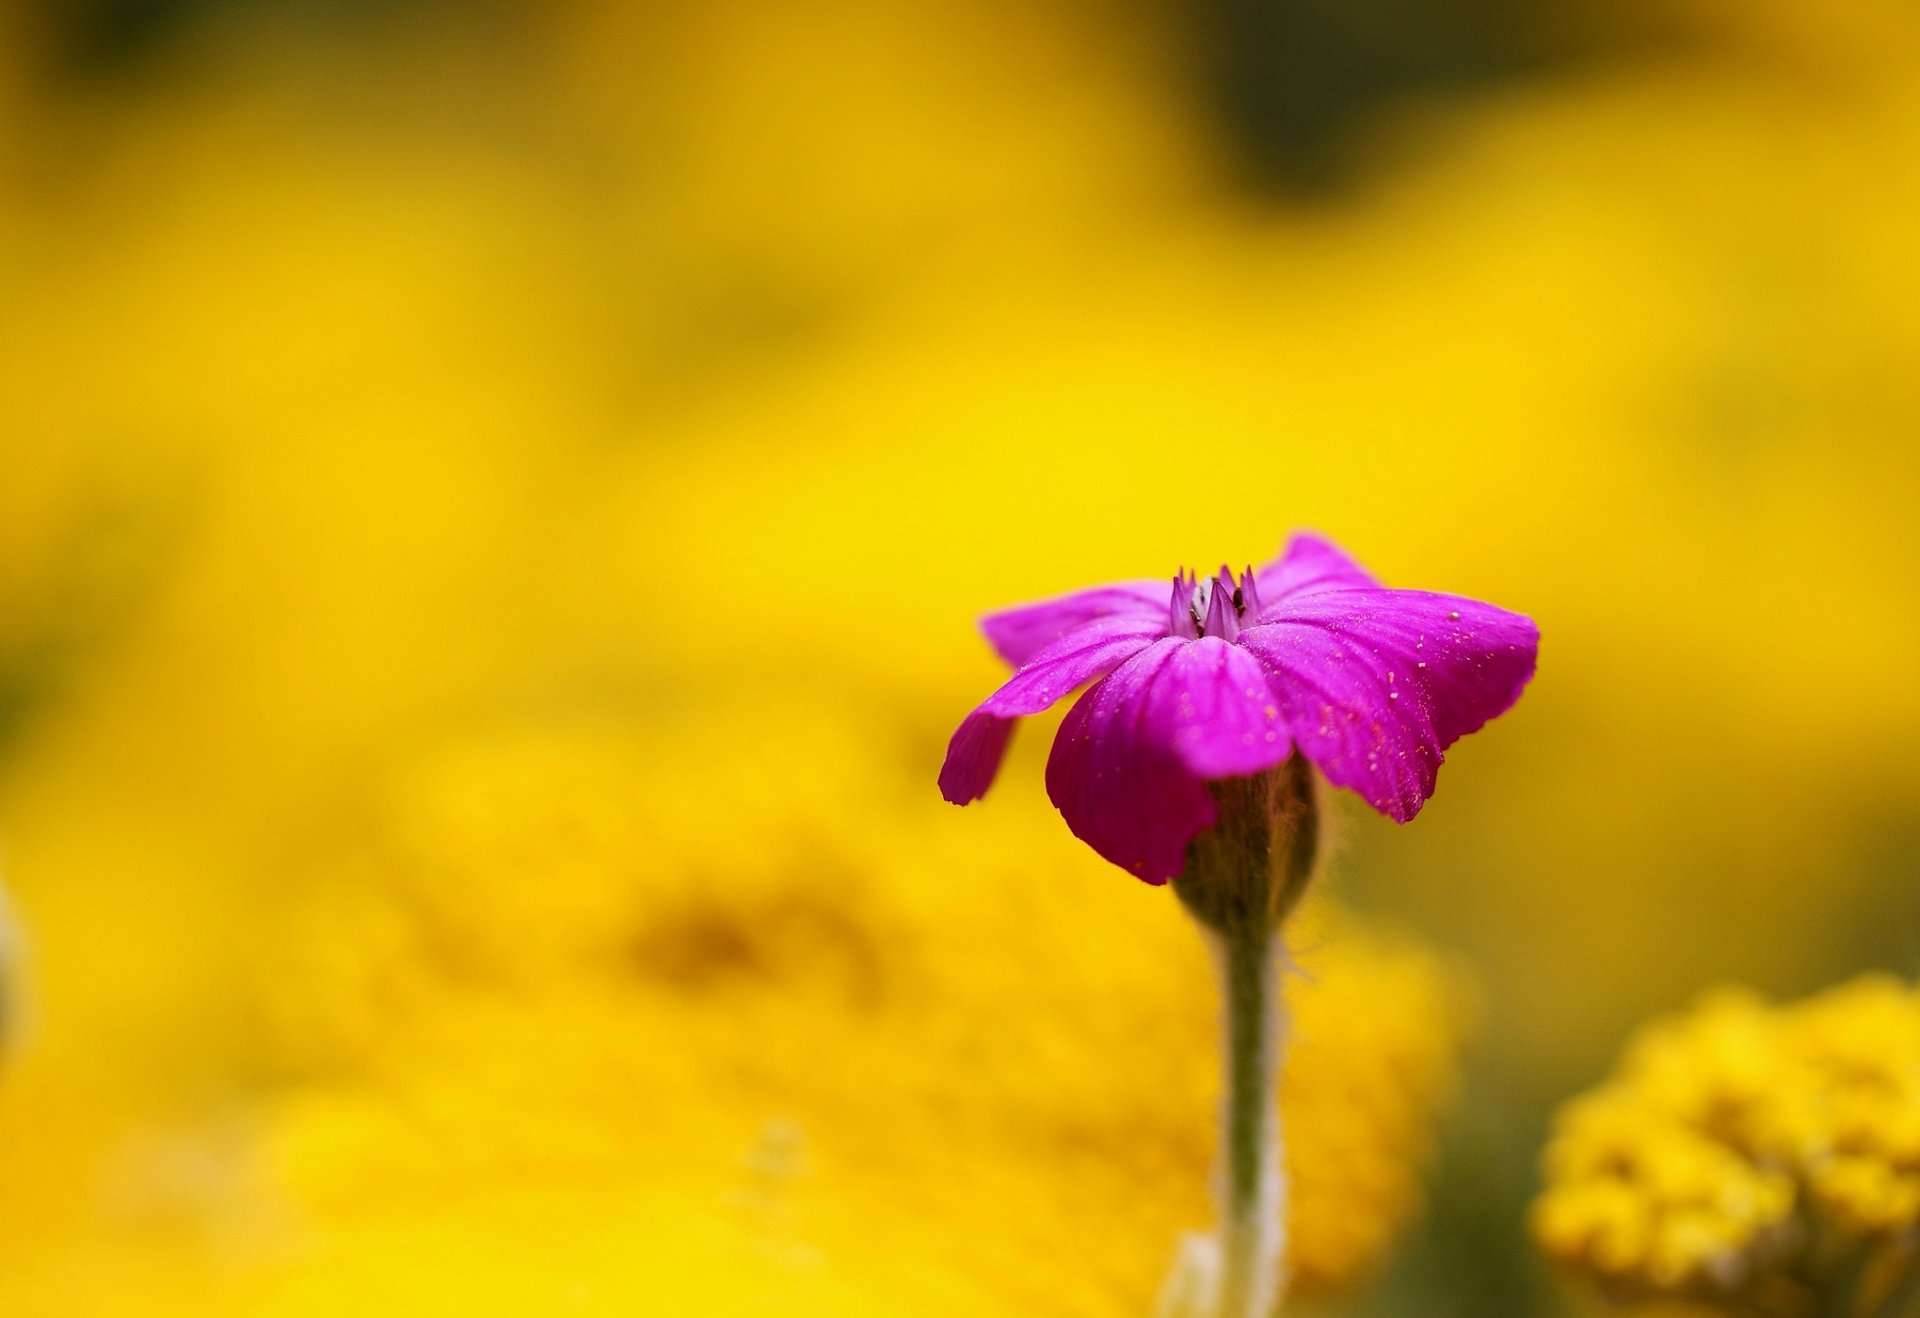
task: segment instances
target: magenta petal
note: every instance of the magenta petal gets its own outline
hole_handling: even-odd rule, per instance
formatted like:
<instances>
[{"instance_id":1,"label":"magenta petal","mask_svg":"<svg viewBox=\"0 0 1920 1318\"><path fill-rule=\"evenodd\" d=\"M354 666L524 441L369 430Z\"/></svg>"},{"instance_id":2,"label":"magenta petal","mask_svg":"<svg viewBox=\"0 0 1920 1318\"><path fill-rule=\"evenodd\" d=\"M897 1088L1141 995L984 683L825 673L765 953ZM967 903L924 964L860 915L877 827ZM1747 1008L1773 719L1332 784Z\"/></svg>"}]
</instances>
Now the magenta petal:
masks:
<instances>
[{"instance_id":1,"label":"magenta petal","mask_svg":"<svg viewBox=\"0 0 1920 1318\"><path fill-rule=\"evenodd\" d=\"M1268 620L1274 612L1274 606L1288 597L1321 590L1360 587L1379 587L1379 582L1330 541L1309 532L1292 536L1280 557L1260 569L1255 576L1262 610L1261 621Z\"/></svg>"},{"instance_id":2,"label":"magenta petal","mask_svg":"<svg viewBox=\"0 0 1920 1318\"><path fill-rule=\"evenodd\" d=\"M939 777L939 784L943 797L952 804L965 805L982 798L996 776L1015 727L1015 720L997 717L982 710L974 710L961 724L952 737Z\"/></svg>"},{"instance_id":3,"label":"magenta petal","mask_svg":"<svg viewBox=\"0 0 1920 1318\"><path fill-rule=\"evenodd\" d=\"M1144 581L1113 584L986 615L979 624L993 648L1008 664L1019 668L1045 648L1080 627L1099 619L1117 616L1150 617L1162 624L1160 630L1163 635L1170 587L1165 581Z\"/></svg>"},{"instance_id":4,"label":"magenta petal","mask_svg":"<svg viewBox=\"0 0 1920 1318\"><path fill-rule=\"evenodd\" d=\"M1173 750L1150 737L1146 695L1158 675L1190 641L1169 638L1147 647L1082 696L1065 717L1051 751L1046 773L1048 794L1074 833L1104 858L1150 883L1161 884L1181 873L1189 840L1216 821L1216 806L1204 783L1182 764Z\"/></svg>"},{"instance_id":5,"label":"magenta petal","mask_svg":"<svg viewBox=\"0 0 1920 1318\"><path fill-rule=\"evenodd\" d=\"M1014 717L1041 712L1077 688L1104 675L1166 633L1163 619L1123 615L1099 619L1085 624L1035 654L980 707L1000 717Z\"/></svg>"},{"instance_id":6,"label":"magenta petal","mask_svg":"<svg viewBox=\"0 0 1920 1318\"><path fill-rule=\"evenodd\" d=\"M1291 747L1266 670L1254 656L1217 637L1195 640L1164 638L1140 650L1080 699L1063 721L1047 766L1047 791L1073 832L1105 858L1148 882L1163 883L1181 872L1190 840L1215 822L1216 808L1205 781L1254 774L1282 761Z\"/></svg>"},{"instance_id":7,"label":"magenta petal","mask_svg":"<svg viewBox=\"0 0 1920 1318\"><path fill-rule=\"evenodd\" d=\"M1252 654L1223 640L1207 636L1183 647L1159 670L1143 695L1148 738L1171 749L1190 772L1205 780L1250 776L1280 763L1291 751L1291 740L1272 691L1267 670Z\"/></svg>"},{"instance_id":8,"label":"magenta petal","mask_svg":"<svg viewBox=\"0 0 1920 1318\"><path fill-rule=\"evenodd\" d=\"M1273 670L1275 697L1296 745L1334 784L1352 788L1377 809L1402 823L1414 816L1432 794L1445 747L1511 707L1533 673L1539 633L1530 619L1469 599L1425 592L1371 588L1301 592L1267 611L1265 624L1242 631L1238 642Z\"/></svg>"},{"instance_id":9,"label":"magenta petal","mask_svg":"<svg viewBox=\"0 0 1920 1318\"><path fill-rule=\"evenodd\" d=\"M995 777L1017 717L1043 711L1076 688L1103 676L1166 633L1166 622L1158 607L1149 611L1114 614L1086 620L1064 636L1032 653L1018 671L964 721L952 737L938 782L947 801L963 805L983 796Z\"/></svg>"}]
</instances>

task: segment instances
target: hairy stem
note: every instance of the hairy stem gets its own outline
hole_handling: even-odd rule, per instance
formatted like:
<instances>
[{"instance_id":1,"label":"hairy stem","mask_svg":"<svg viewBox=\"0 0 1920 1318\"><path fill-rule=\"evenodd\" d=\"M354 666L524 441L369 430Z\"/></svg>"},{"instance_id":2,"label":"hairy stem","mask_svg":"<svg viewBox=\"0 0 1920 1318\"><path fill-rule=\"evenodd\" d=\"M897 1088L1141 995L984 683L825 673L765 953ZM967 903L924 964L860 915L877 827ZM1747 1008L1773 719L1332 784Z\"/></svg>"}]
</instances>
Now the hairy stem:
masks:
<instances>
[{"instance_id":1,"label":"hairy stem","mask_svg":"<svg viewBox=\"0 0 1920 1318\"><path fill-rule=\"evenodd\" d=\"M1207 934L1219 964L1222 986L1225 1056L1220 1179L1222 1214L1213 1318L1268 1318L1278 1300L1284 1276L1283 1167L1277 1094L1280 1030L1281 939L1284 922L1311 879L1318 853L1319 828L1312 772L1298 755L1262 774L1211 784L1218 811L1217 823L1190 844L1185 871L1174 881L1175 893Z\"/></svg>"},{"instance_id":2,"label":"hairy stem","mask_svg":"<svg viewBox=\"0 0 1920 1318\"><path fill-rule=\"evenodd\" d=\"M1284 1254L1283 1219L1285 1191L1276 1089L1280 1015L1275 930L1249 926L1215 935L1223 985L1225 1032L1225 1094L1223 1104L1223 1221L1218 1318L1267 1318L1278 1298Z\"/></svg>"}]
</instances>

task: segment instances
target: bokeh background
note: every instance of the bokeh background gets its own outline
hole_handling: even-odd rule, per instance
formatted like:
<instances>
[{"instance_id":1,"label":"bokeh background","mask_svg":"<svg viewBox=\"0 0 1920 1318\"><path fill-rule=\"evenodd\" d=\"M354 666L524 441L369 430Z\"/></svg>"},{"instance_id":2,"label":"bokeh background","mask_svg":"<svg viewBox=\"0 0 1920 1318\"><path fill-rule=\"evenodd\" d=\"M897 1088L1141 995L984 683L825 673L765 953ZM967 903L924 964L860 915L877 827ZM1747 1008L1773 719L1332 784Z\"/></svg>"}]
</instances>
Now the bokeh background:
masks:
<instances>
[{"instance_id":1,"label":"bokeh background","mask_svg":"<svg viewBox=\"0 0 1920 1318\"><path fill-rule=\"evenodd\" d=\"M1389 582L1476 594L1539 619L1540 676L1514 712L1454 750L1433 804L1404 829L1338 802L1340 844L1297 940L1296 1049L1288 1089L1303 1311L1428 1316L1576 1312L1588 1302L1533 1262L1522 1225L1548 1112L1601 1073L1633 1023L1724 980L1795 995L1869 968L1920 969L1920 17L1897 2L1474 0L816 0L815 4L45 0L0 11L0 873L16 929L0 1090L0 1311L10 1318L374 1313L1147 1314L1180 1230L1205 1226L1212 1011L1204 957L1170 900L1081 853L1043 801L1045 722L1024 732L994 797L960 813L932 788L947 732L998 675L971 622L983 609L1103 580L1262 560L1298 525L1333 535Z\"/></svg>"}]
</instances>

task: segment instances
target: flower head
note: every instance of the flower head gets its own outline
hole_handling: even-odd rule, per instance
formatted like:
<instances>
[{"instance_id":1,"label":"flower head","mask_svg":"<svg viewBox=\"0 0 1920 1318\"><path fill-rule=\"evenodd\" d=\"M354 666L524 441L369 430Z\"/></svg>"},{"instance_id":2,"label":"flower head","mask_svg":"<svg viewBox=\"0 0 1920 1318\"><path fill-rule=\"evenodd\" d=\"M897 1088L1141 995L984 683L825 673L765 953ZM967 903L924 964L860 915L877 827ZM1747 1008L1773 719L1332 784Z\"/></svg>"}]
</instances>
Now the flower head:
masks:
<instances>
[{"instance_id":1,"label":"flower head","mask_svg":"<svg viewBox=\"0 0 1920 1318\"><path fill-rule=\"evenodd\" d=\"M1093 683L1064 719L1047 767L1048 793L1074 833L1106 859L1155 884L1180 874L1190 841L1217 821L1217 803L1207 783L1259 774L1298 752L1334 784L1353 789L1378 811L1404 823L1431 797L1445 748L1512 706L1534 671L1539 632L1530 619L1464 597L1384 587L1327 540L1297 534L1279 559L1261 569L1198 578L1184 571L1171 582L1124 582L990 615L981 623L991 645L1017 671L955 731L939 780L944 797L957 805L979 799L992 783L1017 718L1043 711L1076 688Z\"/></svg>"}]
</instances>

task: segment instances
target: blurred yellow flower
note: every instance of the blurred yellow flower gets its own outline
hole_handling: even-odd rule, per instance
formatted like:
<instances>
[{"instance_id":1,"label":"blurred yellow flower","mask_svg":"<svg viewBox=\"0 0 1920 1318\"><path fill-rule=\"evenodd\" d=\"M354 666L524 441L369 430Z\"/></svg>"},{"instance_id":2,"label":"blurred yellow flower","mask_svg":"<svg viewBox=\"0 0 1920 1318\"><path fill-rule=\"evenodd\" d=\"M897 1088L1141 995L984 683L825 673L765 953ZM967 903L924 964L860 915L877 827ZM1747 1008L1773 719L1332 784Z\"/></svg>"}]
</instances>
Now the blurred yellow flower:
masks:
<instances>
[{"instance_id":1,"label":"blurred yellow flower","mask_svg":"<svg viewBox=\"0 0 1920 1318\"><path fill-rule=\"evenodd\" d=\"M1143 1313L1180 1230L1206 1222L1216 1033L1201 944L1155 893L1112 900L1110 878L1040 808L1008 813L990 841L916 799L919 784L851 737L846 721L750 708L713 711L696 730L518 729L465 742L396 774L363 835L380 843L326 878L265 973L274 1032L295 1082L266 1124L260 1166L324 1239L400 1202L427 1216L495 1200L598 1215L608 1195L676 1232L602 1283L703 1312L726 1301L743 1274L711 1251L744 1252L764 1274L755 1312L807 1312L835 1287L879 1308L927 1305L926 1278L960 1284L952 1312L1066 1296L1076 1313ZM1292 1154L1295 1269L1308 1290L1349 1282L1377 1261L1416 1205L1435 1110L1452 1086L1467 999L1456 969L1413 943L1366 930L1324 904L1306 917L1294 1054L1282 1103ZM792 794L752 790L771 765L805 765Z\"/></svg>"},{"instance_id":2,"label":"blurred yellow flower","mask_svg":"<svg viewBox=\"0 0 1920 1318\"><path fill-rule=\"evenodd\" d=\"M1920 1226L1920 990L1887 976L1867 976L1798 1003L1775 1007L1742 990L1710 994L1688 1013L1649 1025L1633 1040L1613 1077L1561 1111L1545 1160L1547 1184L1533 1211L1534 1235L1549 1255L1590 1275L1621 1298L1666 1295L1808 1312L1816 1301L1825 1313L1858 1313L1859 1296L1884 1291L1899 1270L1914 1266L1915 1228Z\"/></svg>"}]
</instances>

